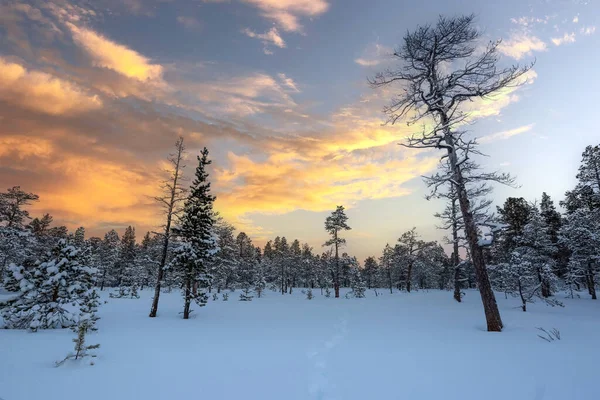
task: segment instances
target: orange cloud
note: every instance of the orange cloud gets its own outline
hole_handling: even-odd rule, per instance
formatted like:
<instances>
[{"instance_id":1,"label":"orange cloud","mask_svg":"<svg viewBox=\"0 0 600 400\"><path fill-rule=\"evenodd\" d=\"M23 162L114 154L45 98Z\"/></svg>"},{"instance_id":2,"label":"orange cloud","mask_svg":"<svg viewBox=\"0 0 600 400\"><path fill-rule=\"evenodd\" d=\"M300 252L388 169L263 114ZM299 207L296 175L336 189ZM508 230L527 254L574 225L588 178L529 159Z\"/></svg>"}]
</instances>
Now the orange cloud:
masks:
<instances>
[{"instance_id":1,"label":"orange cloud","mask_svg":"<svg viewBox=\"0 0 600 400\"><path fill-rule=\"evenodd\" d=\"M76 44L82 48L91 58L94 64L101 67L107 68L127 77L141 81L161 81L163 72L163 66L156 64L152 64L148 58L120 44L116 43L93 31L85 28L78 27L71 23L67 23Z\"/></svg>"},{"instance_id":2,"label":"orange cloud","mask_svg":"<svg viewBox=\"0 0 600 400\"><path fill-rule=\"evenodd\" d=\"M8 61L0 57L0 99L13 103L28 109L54 115L83 112L93 110L102 107L102 101L96 96L90 96L80 87L75 84L40 71L29 71L22 65Z\"/></svg>"}]
</instances>

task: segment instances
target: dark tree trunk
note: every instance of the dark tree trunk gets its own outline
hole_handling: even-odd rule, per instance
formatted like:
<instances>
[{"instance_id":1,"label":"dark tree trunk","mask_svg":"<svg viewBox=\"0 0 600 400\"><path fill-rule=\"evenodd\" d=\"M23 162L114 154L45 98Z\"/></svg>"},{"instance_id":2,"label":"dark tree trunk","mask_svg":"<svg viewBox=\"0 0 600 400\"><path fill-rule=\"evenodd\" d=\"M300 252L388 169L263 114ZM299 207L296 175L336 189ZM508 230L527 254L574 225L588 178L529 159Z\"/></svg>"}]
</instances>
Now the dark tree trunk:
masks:
<instances>
[{"instance_id":1,"label":"dark tree trunk","mask_svg":"<svg viewBox=\"0 0 600 400\"><path fill-rule=\"evenodd\" d=\"M100 290L103 291L104 289L106 276L107 270L107 268L105 268L103 272L101 284Z\"/></svg>"},{"instance_id":2,"label":"dark tree trunk","mask_svg":"<svg viewBox=\"0 0 600 400\"><path fill-rule=\"evenodd\" d=\"M334 282L335 298L339 298L340 296L339 274L339 257L338 246L339 246L338 242L337 231L336 230L334 234L335 244L335 275Z\"/></svg>"},{"instance_id":3,"label":"dark tree trunk","mask_svg":"<svg viewBox=\"0 0 600 400\"><path fill-rule=\"evenodd\" d=\"M281 294L283 295L285 294L287 290L285 287L285 268L283 263L282 261L281 268Z\"/></svg>"},{"instance_id":4,"label":"dark tree trunk","mask_svg":"<svg viewBox=\"0 0 600 400\"><path fill-rule=\"evenodd\" d=\"M172 219L176 204L177 198L177 194L178 182L180 174L180 164L182 153L184 150L182 138L177 147L178 152L174 170L173 183L169 195L169 199L168 206L166 211L167 219L165 226L163 247L157 273L157 279L155 287L155 291L149 316L152 318L157 316L159 300L161 289L161 285L164 278L164 268L166 264Z\"/></svg>"},{"instance_id":5,"label":"dark tree trunk","mask_svg":"<svg viewBox=\"0 0 600 400\"><path fill-rule=\"evenodd\" d=\"M589 282L588 286L589 292L592 297L593 301L597 299L597 297L595 285L594 273L591 262L588 265L588 282Z\"/></svg>"},{"instance_id":6,"label":"dark tree trunk","mask_svg":"<svg viewBox=\"0 0 600 400\"><path fill-rule=\"evenodd\" d=\"M482 250L479 244L478 230L472 215L470 203L466 190L464 180L456 154L452 135L448 128L445 128L447 132L445 138L446 144L449 146L448 153L454 177L458 199L463 218L464 228L470 251L471 256L475 271L478 287L484 308L488 331L499 332L502 330L503 326L498 307L485 264ZM449 118L443 113L441 114L443 126L448 126Z\"/></svg>"},{"instance_id":7,"label":"dark tree trunk","mask_svg":"<svg viewBox=\"0 0 600 400\"><path fill-rule=\"evenodd\" d=\"M190 279L186 279L185 281L184 308L183 315L183 319L189 319L190 309L191 300L192 294L192 287Z\"/></svg>"},{"instance_id":8,"label":"dark tree trunk","mask_svg":"<svg viewBox=\"0 0 600 400\"><path fill-rule=\"evenodd\" d=\"M412 274L413 264L411 261L408 265L406 281L406 288L408 293L412 292L411 291L411 286Z\"/></svg>"},{"instance_id":9,"label":"dark tree trunk","mask_svg":"<svg viewBox=\"0 0 600 400\"><path fill-rule=\"evenodd\" d=\"M457 214L456 199L454 196L451 204L453 221L452 226L453 248L452 260L454 268L454 298L458 303L462 302L460 276L461 274L460 267L460 262L459 251Z\"/></svg>"},{"instance_id":10,"label":"dark tree trunk","mask_svg":"<svg viewBox=\"0 0 600 400\"><path fill-rule=\"evenodd\" d=\"M460 266L456 265L454 269L454 298L456 301L460 303L462 301L460 279Z\"/></svg>"},{"instance_id":11,"label":"dark tree trunk","mask_svg":"<svg viewBox=\"0 0 600 400\"><path fill-rule=\"evenodd\" d=\"M522 306L521 307L523 312L526 312L526 300L524 297L522 290L521 282L519 280L518 284L519 294L522 302Z\"/></svg>"}]
</instances>

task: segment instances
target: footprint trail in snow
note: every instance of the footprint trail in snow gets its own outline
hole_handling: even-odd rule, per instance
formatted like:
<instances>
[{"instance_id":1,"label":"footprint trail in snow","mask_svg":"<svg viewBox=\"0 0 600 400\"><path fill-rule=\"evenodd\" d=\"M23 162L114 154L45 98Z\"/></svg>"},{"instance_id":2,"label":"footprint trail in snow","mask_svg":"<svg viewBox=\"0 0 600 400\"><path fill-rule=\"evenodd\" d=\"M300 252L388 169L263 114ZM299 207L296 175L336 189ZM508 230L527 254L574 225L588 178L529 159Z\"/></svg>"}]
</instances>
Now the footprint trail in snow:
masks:
<instances>
[{"instance_id":1,"label":"footprint trail in snow","mask_svg":"<svg viewBox=\"0 0 600 400\"><path fill-rule=\"evenodd\" d=\"M324 342L320 349L314 351L307 354L308 358L314 361L314 375L309 390L310 398L318 400L335 400L335 384L330 381L327 375L327 359L330 352L333 349L344 339L347 333L347 316L343 316L336 326L335 333L328 339Z\"/></svg>"}]
</instances>

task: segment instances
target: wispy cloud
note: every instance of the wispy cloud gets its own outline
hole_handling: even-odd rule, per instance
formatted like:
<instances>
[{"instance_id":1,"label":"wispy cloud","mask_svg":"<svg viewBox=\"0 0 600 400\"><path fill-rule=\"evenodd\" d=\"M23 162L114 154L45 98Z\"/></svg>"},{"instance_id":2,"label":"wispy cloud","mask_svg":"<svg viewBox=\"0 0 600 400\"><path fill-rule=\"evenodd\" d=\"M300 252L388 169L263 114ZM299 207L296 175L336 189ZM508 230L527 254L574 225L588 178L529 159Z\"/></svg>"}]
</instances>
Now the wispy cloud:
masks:
<instances>
[{"instance_id":1,"label":"wispy cloud","mask_svg":"<svg viewBox=\"0 0 600 400\"><path fill-rule=\"evenodd\" d=\"M285 48L286 44L284 40L275 26L268 31L264 33L257 33L248 28L244 29L242 32L249 37L258 39L262 40L264 46L264 50L265 54L273 54L271 50L268 47L269 45L273 45L279 48Z\"/></svg>"},{"instance_id":2,"label":"wispy cloud","mask_svg":"<svg viewBox=\"0 0 600 400\"><path fill-rule=\"evenodd\" d=\"M330 4L325 0L242 0L260 9L263 16L275 21L280 27L286 31L295 32L300 32L303 28L299 20L302 17L315 17L324 13L328 10Z\"/></svg>"},{"instance_id":3,"label":"wispy cloud","mask_svg":"<svg viewBox=\"0 0 600 400\"><path fill-rule=\"evenodd\" d=\"M177 22L185 28L191 31L195 31L200 29L201 28L201 24L196 18L189 16L178 16L177 18Z\"/></svg>"},{"instance_id":4,"label":"wispy cloud","mask_svg":"<svg viewBox=\"0 0 600 400\"><path fill-rule=\"evenodd\" d=\"M280 79L283 84L284 85L290 89L295 92L300 92L296 83L292 78L288 77L283 73L279 73L278 75Z\"/></svg>"},{"instance_id":5,"label":"wispy cloud","mask_svg":"<svg viewBox=\"0 0 600 400\"><path fill-rule=\"evenodd\" d=\"M518 60L525 56L530 55L536 51L546 51L547 47L546 43L531 33L524 31L519 32L513 32L507 40L505 40L499 45L498 50L502 53Z\"/></svg>"},{"instance_id":6,"label":"wispy cloud","mask_svg":"<svg viewBox=\"0 0 600 400\"><path fill-rule=\"evenodd\" d=\"M148 58L125 46L117 43L89 29L78 27L71 23L66 23L73 36L74 42L84 50L90 57L94 65L110 69L124 76L142 81L155 80L157 81L162 79L163 69L161 65L152 63Z\"/></svg>"},{"instance_id":7,"label":"wispy cloud","mask_svg":"<svg viewBox=\"0 0 600 400\"><path fill-rule=\"evenodd\" d=\"M580 33L584 35L591 35L595 33L596 29L596 27L594 26L590 26L586 27L582 27L580 30Z\"/></svg>"},{"instance_id":8,"label":"wispy cloud","mask_svg":"<svg viewBox=\"0 0 600 400\"><path fill-rule=\"evenodd\" d=\"M529 124L520 127L509 130L499 132L486 136L482 137L480 140L481 143L487 143L496 141L501 140L505 140L518 135L528 132L532 130L535 124Z\"/></svg>"},{"instance_id":9,"label":"wispy cloud","mask_svg":"<svg viewBox=\"0 0 600 400\"><path fill-rule=\"evenodd\" d=\"M566 33L561 37L556 38L552 38L551 40L554 45L559 46L563 44L572 43L576 41L575 33L573 32L571 33Z\"/></svg>"},{"instance_id":10,"label":"wispy cloud","mask_svg":"<svg viewBox=\"0 0 600 400\"><path fill-rule=\"evenodd\" d=\"M364 50L362 55L354 60L356 64L365 67L369 67L378 65L385 61L393 52L393 49L382 45L378 43L372 43Z\"/></svg>"}]
</instances>

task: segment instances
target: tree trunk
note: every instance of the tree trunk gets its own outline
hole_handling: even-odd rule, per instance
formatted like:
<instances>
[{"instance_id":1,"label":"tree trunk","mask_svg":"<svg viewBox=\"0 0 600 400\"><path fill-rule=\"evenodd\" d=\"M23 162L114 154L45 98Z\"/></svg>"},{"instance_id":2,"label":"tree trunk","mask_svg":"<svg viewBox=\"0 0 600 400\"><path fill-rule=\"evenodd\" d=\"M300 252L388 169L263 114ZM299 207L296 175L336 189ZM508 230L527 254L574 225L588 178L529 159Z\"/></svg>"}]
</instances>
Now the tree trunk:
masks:
<instances>
[{"instance_id":1,"label":"tree trunk","mask_svg":"<svg viewBox=\"0 0 600 400\"><path fill-rule=\"evenodd\" d=\"M589 291L593 300L597 300L597 296L595 286L594 274L591 263L589 263L588 266L588 271Z\"/></svg>"},{"instance_id":2,"label":"tree trunk","mask_svg":"<svg viewBox=\"0 0 600 400\"><path fill-rule=\"evenodd\" d=\"M387 269L388 273L388 278L389 284L390 294L393 294L393 284L392 280L391 267L388 265Z\"/></svg>"},{"instance_id":3,"label":"tree trunk","mask_svg":"<svg viewBox=\"0 0 600 400\"><path fill-rule=\"evenodd\" d=\"M191 298L191 283L190 279L186 279L185 284L184 304L183 319L189 319L190 310Z\"/></svg>"},{"instance_id":4,"label":"tree trunk","mask_svg":"<svg viewBox=\"0 0 600 400\"><path fill-rule=\"evenodd\" d=\"M175 161L175 166L173 178L173 184L170 189L168 206L166 211L167 219L165 227L163 246L160 262L157 273L157 278L153 300L149 317L153 318L157 316L158 307L162 281L164 276L164 268L166 264L172 219L175 208L179 176L180 172L180 163L183 151L184 151L183 138L179 138L177 150L177 158Z\"/></svg>"},{"instance_id":5,"label":"tree trunk","mask_svg":"<svg viewBox=\"0 0 600 400\"><path fill-rule=\"evenodd\" d=\"M458 163L457 156L454 150L454 145L452 135L448 132L445 138L445 142L452 148L448 148L448 154L451 164L460 207L462 213L465 232L469 246L478 286L484 309L487 325L487 331L500 332L503 326L493 290L492 289L487 270L484 261L482 250L478 243L479 239L478 235L478 231L471 212L470 202L466 191L464 179ZM444 116L442 123L447 126L448 118Z\"/></svg>"},{"instance_id":6,"label":"tree trunk","mask_svg":"<svg viewBox=\"0 0 600 400\"><path fill-rule=\"evenodd\" d=\"M100 290L103 291L104 289L105 282L107 270L107 268L105 268L103 272L101 284Z\"/></svg>"},{"instance_id":7,"label":"tree trunk","mask_svg":"<svg viewBox=\"0 0 600 400\"><path fill-rule=\"evenodd\" d=\"M412 292L411 291L411 285L412 273L413 263L411 262L409 262L408 266L406 282L406 288L408 293Z\"/></svg>"},{"instance_id":8,"label":"tree trunk","mask_svg":"<svg viewBox=\"0 0 600 400\"><path fill-rule=\"evenodd\" d=\"M462 301L460 279L460 267L461 266L457 265L454 268L454 295L453 295L455 300L460 303Z\"/></svg>"},{"instance_id":9,"label":"tree trunk","mask_svg":"<svg viewBox=\"0 0 600 400\"><path fill-rule=\"evenodd\" d=\"M519 280L518 285L519 293L522 303L522 307L521 307L523 312L526 312L526 300L523 295L522 290L521 282Z\"/></svg>"},{"instance_id":10,"label":"tree trunk","mask_svg":"<svg viewBox=\"0 0 600 400\"><path fill-rule=\"evenodd\" d=\"M334 280L335 298L339 298L340 294L339 277L339 261L338 244L337 229L334 234L335 244L335 276Z\"/></svg>"},{"instance_id":11,"label":"tree trunk","mask_svg":"<svg viewBox=\"0 0 600 400\"><path fill-rule=\"evenodd\" d=\"M283 262L281 260L280 262L282 263L281 266L281 293L283 296L286 292L285 283L285 277L284 273L285 271Z\"/></svg>"},{"instance_id":12,"label":"tree trunk","mask_svg":"<svg viewBox=\"0 0 600 400\"><path fill-rule=\"evenodd\" d=\"M453 223L452 224L453 250L453 255L452 260L454 268L454 298L459 304L462 300L461 298L460 267L460 262L459 251L457 213L456 201L456 197L454 197L451 203Z\"/></svg>"}]
</instances>

